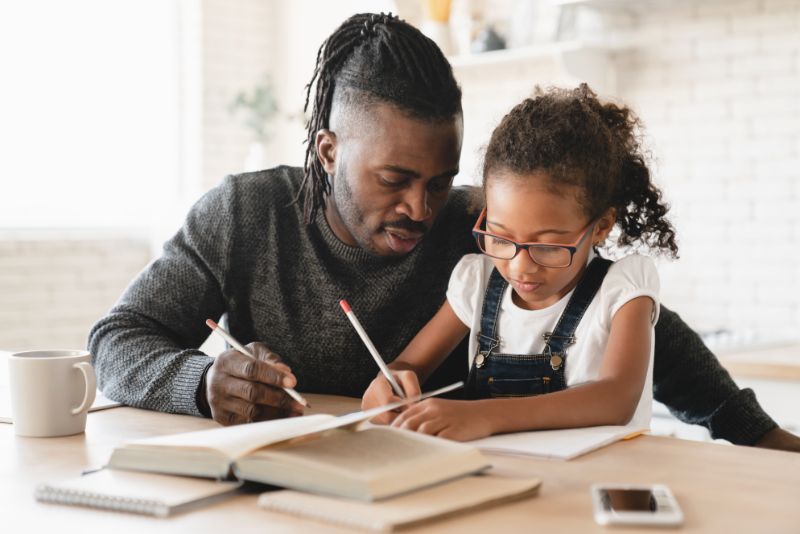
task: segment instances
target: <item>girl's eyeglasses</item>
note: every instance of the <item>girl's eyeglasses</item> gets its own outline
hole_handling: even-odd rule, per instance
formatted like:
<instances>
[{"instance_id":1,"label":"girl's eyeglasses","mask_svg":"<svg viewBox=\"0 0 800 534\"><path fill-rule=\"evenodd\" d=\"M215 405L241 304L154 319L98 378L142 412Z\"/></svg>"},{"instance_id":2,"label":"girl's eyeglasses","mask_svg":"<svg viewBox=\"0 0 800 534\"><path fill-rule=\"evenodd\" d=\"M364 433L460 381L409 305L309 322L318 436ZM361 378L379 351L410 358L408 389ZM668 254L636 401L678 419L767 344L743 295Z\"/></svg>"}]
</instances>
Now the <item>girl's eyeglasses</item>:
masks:
<instances>
[{"instance_id":1,"label":"girl's eyeglasses","mask_svg":"<svg viewBox=\"0 0 800 534\"><path fill-rule=\"evenodd\" d=\"M511 260L523 249L527 251L531 259L540 266L551 268L565 268L570 266L574 255L596 222L591 220L576 242L572 244L560 244L532 242L528 243L519 243L504 237L482 230L486 217L486 209L484 208L473 229L472 233L481 251L491 257L504 260Z\"/></svg>"}]
</instances>

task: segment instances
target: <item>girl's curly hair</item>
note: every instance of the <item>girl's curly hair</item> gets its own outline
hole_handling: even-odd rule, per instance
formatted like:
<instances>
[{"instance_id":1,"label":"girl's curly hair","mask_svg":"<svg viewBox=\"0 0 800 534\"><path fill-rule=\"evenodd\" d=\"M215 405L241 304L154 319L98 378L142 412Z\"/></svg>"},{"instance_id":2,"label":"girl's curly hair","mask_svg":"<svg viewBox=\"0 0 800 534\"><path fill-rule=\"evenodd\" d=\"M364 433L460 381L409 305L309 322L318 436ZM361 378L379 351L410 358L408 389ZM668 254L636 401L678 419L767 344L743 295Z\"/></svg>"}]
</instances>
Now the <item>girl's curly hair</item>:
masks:
<instances>
[{"instance_id":1,"label":"girl's curly hair","mask_svg":"<svg viewBox=\"0 0 800 534\"><path fill-rule=\"evenodd\" d=\"M645 248L677 258L678 249L673 226L666 217L668 206L662 201L661 192L653 183L642 151L639 133L641 122L629 108L599 101L596 94L585 83L576 88L543 90L537 86L533 96L514 107L502 120L493 133L486 149L483 171L484 192L492 171L505 170L522 177L543 170L553 182L549 185L558 190L561 185L577 186L581 192L578 201L591 219L601 216L610 208L616 208L616 222L620 230L616 243L621 248Z\"/></svg>"}]
</instances>

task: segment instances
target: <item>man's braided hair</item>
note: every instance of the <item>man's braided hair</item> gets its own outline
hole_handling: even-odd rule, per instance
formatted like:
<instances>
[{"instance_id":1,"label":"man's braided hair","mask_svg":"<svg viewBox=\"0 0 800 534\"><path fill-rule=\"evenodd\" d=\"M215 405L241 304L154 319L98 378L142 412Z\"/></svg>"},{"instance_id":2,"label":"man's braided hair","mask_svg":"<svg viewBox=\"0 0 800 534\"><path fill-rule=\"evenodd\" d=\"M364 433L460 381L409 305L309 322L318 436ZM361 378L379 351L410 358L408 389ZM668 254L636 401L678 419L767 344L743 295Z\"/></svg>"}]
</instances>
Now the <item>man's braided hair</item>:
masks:
<instances>
[{"instance_id":1,"label":"man's braided hair","mask_svg":"<svg viewBox=\"0 0 800 534\"><path fill-rule=\"evenodd\" d=\"M319 48L314 73L308 85L304 111L307 110L313 94L312 114L307 124L306 152L303 182L296 201L302 197L305 222L310 223L323 206L331 188L327 175L317 156L315 142L317 131L328 128L334 96L362 105L381 101L391 104L414 118L433 121L450 119L461 113L461 91L453 75L451 66L436 44L414 27L392 15L383 14L357 14L346 20Z\"/></svg>"}]
</instances>

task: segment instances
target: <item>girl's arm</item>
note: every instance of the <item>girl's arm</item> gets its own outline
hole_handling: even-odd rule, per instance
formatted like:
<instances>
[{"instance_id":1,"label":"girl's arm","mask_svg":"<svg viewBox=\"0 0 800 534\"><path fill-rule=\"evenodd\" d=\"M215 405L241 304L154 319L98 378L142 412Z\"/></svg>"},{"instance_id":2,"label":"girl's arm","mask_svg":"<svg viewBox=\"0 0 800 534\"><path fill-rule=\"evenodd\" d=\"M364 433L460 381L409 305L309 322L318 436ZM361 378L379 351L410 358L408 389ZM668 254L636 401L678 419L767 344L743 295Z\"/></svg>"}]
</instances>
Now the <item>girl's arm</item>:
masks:
<instances>
[{"instance_id":1,"label":"girl's arm","mask_svg":"<svg viewBox=\"0 0 800 534\"><path fill-rule=\"evenodd\" d=\"M413 339L400 355L388 366L406 395L415 395L420 393L420 386L441 363L456 347L469 330L457 317L446 300L444 305ZM387 380L379 373L362 396L362 408L363 410L401 400L394 393ZM372 419L373 424L389 424L398 415L393 412L386 412Z\"/></svg>"},{"instance_id":2,"label":"girl's arm","mask_svg":"<svg viewBox=\"0 0 800 534\"><path fill-rule=\"evenodd\" d=\"M528 430L627 424L634 414L643 389L648 367L651 347L651 320L654 303L649 297L639 297L624 304L614 316L608 342L597 380L557 392L533 397L468 401L429 399L410 407L394 419L395 426L456 440L473 440L493 434ZM411 346L406 351L412 359Z\"/></svg>"},{"instance_id":3,"label":"girl's arm","mask_svg":"<svg viewBox=\"0 0 800 534\"><path fill-rule=\"evenodd\" d=\"M629 422L634 414L644 386L650 357L652 322L654 302L648 297L638 297L624 304L613 317L609 338L597 380L550 394L518 399L492 399L483 401L482 412L493 420L492 433L497 433L539 429L579 427L601 425L623 425Z\"/></svg>"},{"instance_id":4,"label":"girl's arm","mask_svg":"<svg viewBox=\"0 0 800 534\"><path fill-rule=\"evenodd\" d=\"M416 374L420 383L424 382L458 345L468 333L469 329L456 315L446 299L441 308L410 342L399 356L388 366L392 369L401 370L411 370Z\"/></svg>"}]
</instances>

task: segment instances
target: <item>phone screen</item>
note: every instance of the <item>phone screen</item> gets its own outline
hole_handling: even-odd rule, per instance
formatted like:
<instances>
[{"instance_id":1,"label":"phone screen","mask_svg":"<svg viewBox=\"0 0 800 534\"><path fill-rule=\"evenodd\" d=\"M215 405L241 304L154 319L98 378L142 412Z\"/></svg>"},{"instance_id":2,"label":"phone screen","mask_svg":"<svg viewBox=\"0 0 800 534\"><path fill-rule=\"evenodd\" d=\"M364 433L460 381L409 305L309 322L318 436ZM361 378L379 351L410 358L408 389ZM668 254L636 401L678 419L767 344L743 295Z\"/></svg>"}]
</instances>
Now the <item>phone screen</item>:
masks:
<instances>
[{"instance_id":1,"label":"phone screen","mask_svg":"<svg viewBox=\"0 0 800 534\"><path fill-rule=\"evenodd\" d=\"M606 509L621 512L657 512L657 503L652 491L645 489L602 489L601 494L602 502Z\"/></svg>"}]
</instances>

